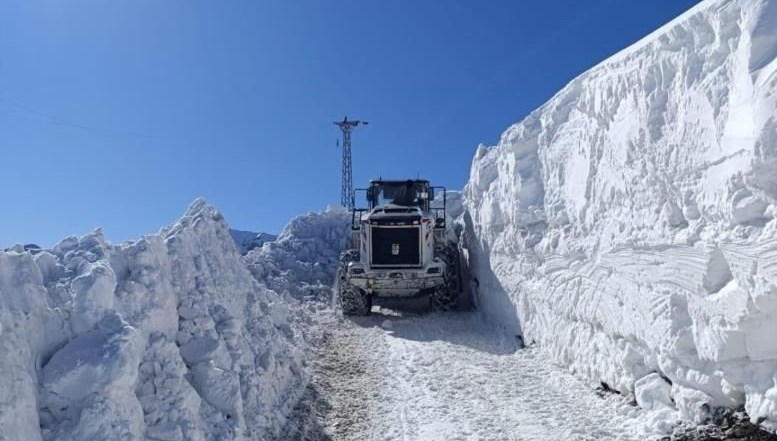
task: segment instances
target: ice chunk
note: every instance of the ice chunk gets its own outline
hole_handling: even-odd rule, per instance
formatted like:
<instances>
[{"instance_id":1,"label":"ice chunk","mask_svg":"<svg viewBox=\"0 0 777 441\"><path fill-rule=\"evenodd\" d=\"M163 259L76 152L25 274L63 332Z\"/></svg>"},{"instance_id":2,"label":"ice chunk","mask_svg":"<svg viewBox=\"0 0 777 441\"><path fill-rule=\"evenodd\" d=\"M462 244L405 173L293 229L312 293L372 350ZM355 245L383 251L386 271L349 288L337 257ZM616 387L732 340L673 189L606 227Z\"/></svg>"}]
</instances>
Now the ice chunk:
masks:
<instances>
[{"instance_id":1,"label":"ice chunk","mask_svg":"<svg viewBox=\"0 0 777 441\"><path fill-rule=\"evenodd\" d=\"M634 386L635 390L635 395L637 403L641 408L649 410L655 409L661 406L673 409L674 405L671 395L671 384L658 373L652 373L636 381Z\"/></svg>"},{"instance_id":2,"label":"ice chunk","mask_svg":"<svg viewBox=\"0 0 777 441\"><path fill-rule=\"evenodd\" d=\"M91 394L101 390L111 383L117 382L133 384L140 356L143 349L136 330L128 325L116 313L110 313L101 323L100 329L83 333L70 342L54 354L42 370L42 385L50 401L69 403L81 400ZM55 408L61 407L61 404L49 407Z\"/></svg>"}]
</instances>

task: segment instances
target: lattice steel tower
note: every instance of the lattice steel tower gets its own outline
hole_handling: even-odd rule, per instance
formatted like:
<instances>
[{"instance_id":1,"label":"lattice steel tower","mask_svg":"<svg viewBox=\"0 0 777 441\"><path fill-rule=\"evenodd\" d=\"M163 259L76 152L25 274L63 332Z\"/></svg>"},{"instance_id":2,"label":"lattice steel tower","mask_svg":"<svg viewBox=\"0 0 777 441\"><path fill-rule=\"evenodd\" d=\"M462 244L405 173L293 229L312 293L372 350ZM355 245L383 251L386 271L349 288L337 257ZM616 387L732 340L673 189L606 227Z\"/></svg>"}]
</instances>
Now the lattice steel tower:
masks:
<instances>
[{"instance_id":1,"label":"lattice steel tower","mask_svg":"<svg viewBox=\"0 0 777 441\"><path fill-rule=\"evenodd\" d=\"M343 134L343 138L342 143L343 147L342 154L342 178L341 205L347 208L349 211L353 209L354 205L352 174L351 135L352 131L360 124L368 125L368 122L358 120L350 121L345 116L342 121L333 123L339 126Z\"/></svg>"}]
</instances>

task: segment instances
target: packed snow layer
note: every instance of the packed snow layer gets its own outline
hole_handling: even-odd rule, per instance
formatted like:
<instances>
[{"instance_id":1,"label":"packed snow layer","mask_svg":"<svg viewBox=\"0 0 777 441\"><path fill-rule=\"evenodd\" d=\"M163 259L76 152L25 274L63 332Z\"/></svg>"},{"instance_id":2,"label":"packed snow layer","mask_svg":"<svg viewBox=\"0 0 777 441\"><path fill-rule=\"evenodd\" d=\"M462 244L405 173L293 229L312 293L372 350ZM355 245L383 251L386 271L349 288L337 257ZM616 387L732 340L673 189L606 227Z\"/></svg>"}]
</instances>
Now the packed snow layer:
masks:
<instances>
[{"instance_id":1,"label":"packed snow layer","mask_svg":"<svg viewBox=\"0 0 777 441\"><path fill-rule=\"evenodd\" d=\"M256 248L262 247L265 243L273 241L277 239L277 236L267 233L257 233L255 232L230 229L230 233L241 255L245 255L250 251Z\"/></svg>"},{"instance_id":2,"label":"packed snow layer","mask_svg":"<svg viewBox=\"0 0 777 441\"><path fill-rule=\"evenodd\" d=\"M321 299L330 298L340 256L351 236L351 213L340 207L328 207L325 211L308 213L293 218L275 241L265 243L262 247L253 249L247 253L244 259L253 275L273 290L281 294L288 294L295 298L311 297Z\"/></svg>"},{"instance_id":3,"label":"packed snow layer","mask_svg":"<svg viewBox=\"0 0 777 441\"><path fill-rule=\"evenodd\" d=\"M178 222L155 235L118 246L107 243L100 230L86 236L66 238L52 249L33 254L20 248L0 254L0 381L0 440L216 440L271 439L278 436L292 407L296 404L306 384L299 333L295 331L286 303L255 280L244 265L221 214L199 199Z\"/></svg>"},{"instance_id":4,"label":"packed snow layer","mask_svg":"<svg viewBox=\"0 0 777 441\"><path fill-rule=\"evenodd\" d=\"M319 319L325 334L314 348L318 355L313 363L311 385L287 440L385 441L446 441L450 440L519 441L645 440L639 421L644 413L630 405L628 399L612 394L599 396L585 384L551 362L548 356L532 348L521 350L515 336L501 332L474 312L459 312L420 314L410 308L404 311L376 308L371 316L345 320L327 317Z\"/></svg>"},{"instance_id":5,"label":"packed snow layer","mask_svg":"<svg viewBox=\"0 0 777 441\"><path fill-rule=\"evenodd\" d=\"M668 410L667 414L702 421L711 407L744 404L752 419L765 418L764 426L777 431L777 142L777 0L706 0L638 43L579 76L543 106L506 131L497 146L478 148L465 192L467 253L479 287L478 306L489 316L522 333L527 343L537 342L571 370L636 397L642 407Z\"/></svg>"}]
</instances>

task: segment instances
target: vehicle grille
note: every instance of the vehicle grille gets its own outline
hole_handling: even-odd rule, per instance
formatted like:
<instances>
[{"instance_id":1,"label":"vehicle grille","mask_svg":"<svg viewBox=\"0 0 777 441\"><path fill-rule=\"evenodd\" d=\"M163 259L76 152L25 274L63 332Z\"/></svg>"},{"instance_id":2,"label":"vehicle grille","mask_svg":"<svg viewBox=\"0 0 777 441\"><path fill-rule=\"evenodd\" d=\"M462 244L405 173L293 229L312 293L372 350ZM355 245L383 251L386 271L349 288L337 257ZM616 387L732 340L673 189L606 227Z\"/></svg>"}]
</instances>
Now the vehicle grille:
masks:
<instances>
[{"instance_id":1,"label":"vehicle grille","mask_svg":"<svg viewBox=\"0 0 777 441\"><path fill-rule=\"evenodd\" d=\"M398 227L379 227L374 225L371 227L372 249L372 257L371 262L373 265L388 266L420 266L421 261L420 257L420 230L418 226Z\"/></svg>"}]
</instances>

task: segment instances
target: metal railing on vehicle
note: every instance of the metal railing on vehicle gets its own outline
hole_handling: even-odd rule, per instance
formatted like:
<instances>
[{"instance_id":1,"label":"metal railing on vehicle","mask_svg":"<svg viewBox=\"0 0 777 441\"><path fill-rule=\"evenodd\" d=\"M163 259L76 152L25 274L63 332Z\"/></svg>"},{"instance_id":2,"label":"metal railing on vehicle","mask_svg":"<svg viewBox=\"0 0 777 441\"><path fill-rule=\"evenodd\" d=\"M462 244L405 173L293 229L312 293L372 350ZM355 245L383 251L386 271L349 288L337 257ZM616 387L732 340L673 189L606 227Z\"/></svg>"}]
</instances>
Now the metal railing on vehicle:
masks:
<instances>
[{"instance_id":1,"label":"metal railing on vehicle","mask_svg":"<svg viewBox=\"0 0 777 441\"><path fill-rule=\"evenodd\" d=\"M359 230L359 224L361 220L363 214L370 210L367 208L357 208L355 204L352 213L352 222L351 227L352 231ZM359 188L354 190L353 195L354 201L359 200L356 196L358 192L364 192L366 196L368 190L363 188Z\"/></svg>"},{"instance_id":2,"label":"metal railing on vehicle","mask_svg":"<svg viewBox=\"0 0 777 441\"><path fill-rule=\"evenodd\" d=\"M443 229L446 228L446 221L447 199L447 189L442 186L435 186L431 187L434 195L437 189L441 189L443 193L443 204L442 208L438 207L432 207L431 205L433 201L430 201L430 210L435 216L435 228L439 228Z\"/></svg>"}]
</instances>

